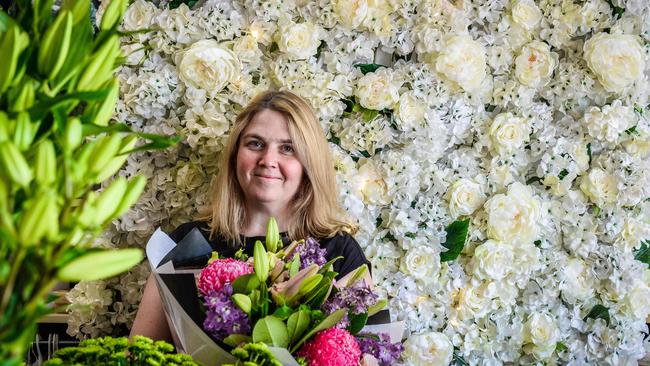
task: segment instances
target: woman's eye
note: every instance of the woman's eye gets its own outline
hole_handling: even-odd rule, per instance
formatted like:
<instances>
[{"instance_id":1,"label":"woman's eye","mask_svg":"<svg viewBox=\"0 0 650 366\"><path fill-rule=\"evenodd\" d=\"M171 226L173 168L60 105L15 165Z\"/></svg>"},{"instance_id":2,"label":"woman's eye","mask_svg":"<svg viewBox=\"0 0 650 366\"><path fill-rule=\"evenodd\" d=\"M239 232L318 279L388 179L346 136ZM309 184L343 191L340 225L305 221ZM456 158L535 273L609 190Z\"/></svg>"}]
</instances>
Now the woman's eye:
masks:
<instances>
[{"instance_id":1,"label":"woman's eye","mask_svg":"<svg viewBox=\"0 0 650 366\"><path fill-rule=\"evenodd\" d=\"M263 147L263 143L261 141L257 140L252 140L247 143L247 146L253 149L260 149Z\"/></svg>"},{"instance_id":2,"label":"woman's eye","mask_svg":"<svg viewBox=\"0 0 650 366\"><path fill-rule=\"evenodd\" d=\"M281 148L282 153L288 154L292 154L294 153L294 149L293 149L292 145L282 145Z\"/></svg>"}]
</instances>

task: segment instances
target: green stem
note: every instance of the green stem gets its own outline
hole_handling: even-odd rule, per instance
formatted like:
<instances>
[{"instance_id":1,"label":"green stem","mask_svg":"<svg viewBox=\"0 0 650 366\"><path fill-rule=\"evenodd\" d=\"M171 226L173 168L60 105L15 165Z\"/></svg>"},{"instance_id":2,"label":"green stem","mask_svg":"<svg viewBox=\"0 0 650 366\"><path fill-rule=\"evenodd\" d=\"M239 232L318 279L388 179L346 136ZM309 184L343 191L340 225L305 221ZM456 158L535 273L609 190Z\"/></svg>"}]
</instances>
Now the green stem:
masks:
<instances>
[{"instance_id":1,"label":"green stem","mask_svg":"<svg viewBox=\"0 0 650 366\"><path fill-rule=\"evenodd\" d=\"M2 297L2 301L0 307L0 314L4 313L6 310L12 294L15 283L23 261L26 255L26 250L19 248L17 252L14 253L15 257L11 262L13 263L8 281L3 293Z\"/></svg>"}]
</instances>

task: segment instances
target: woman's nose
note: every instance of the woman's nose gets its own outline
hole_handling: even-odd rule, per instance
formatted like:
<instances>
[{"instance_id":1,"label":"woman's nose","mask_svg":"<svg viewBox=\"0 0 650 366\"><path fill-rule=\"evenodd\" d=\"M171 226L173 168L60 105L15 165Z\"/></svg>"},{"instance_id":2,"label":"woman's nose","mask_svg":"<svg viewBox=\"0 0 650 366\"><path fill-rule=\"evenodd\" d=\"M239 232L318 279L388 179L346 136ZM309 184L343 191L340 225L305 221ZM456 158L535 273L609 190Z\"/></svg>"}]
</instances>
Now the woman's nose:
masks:
<instances>
[{"instance_id":1,"label":"woman's nose","mask_svg":"<svg viewBox=\"0 0 650 366\"><path fill-rule=\"evenodd\" d=\"M274 168L277 168L277 163L278 159L277 152L270 148L266 148L262 153L258 162L259 165L262 166Z\"/></svg>"}]
</instances>

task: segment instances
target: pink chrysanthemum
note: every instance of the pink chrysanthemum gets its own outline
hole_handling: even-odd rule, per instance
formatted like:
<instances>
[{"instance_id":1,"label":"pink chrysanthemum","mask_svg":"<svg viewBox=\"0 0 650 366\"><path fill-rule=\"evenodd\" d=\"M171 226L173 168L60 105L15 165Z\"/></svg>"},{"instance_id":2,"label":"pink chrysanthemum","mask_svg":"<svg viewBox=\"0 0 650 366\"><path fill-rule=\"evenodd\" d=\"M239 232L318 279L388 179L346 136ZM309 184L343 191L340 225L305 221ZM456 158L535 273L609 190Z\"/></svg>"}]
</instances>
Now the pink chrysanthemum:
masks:
<instances>
[{"instance_id":1,"label":"pink chrysanthemum","mask_svg":"<svg viewBox=\"0 0 650 366\"><path fill-rule=\"evenodd\" d=\"M225 259L217 259L208 264L201 272L199 277L198 286L199 292L204 296L211 291L219 291L227 283L231 283L240 276L252 273L254 272L253 267L248 263L229 258Z\"/></svg>"},{"instance_id":2,"label":"pink chrysanthemum","mask_svg":"<svg viewBox=\"0 0 650 366\"><path fill-rule=\"evenodd\" d=\"M358 365L360 360L361 352L360 348L355 338L346 329L330 328L316 334L313 339L306 343L299 352L298 356L306 358L309 366L349 366Z\"/></svg>"}]
</instances>

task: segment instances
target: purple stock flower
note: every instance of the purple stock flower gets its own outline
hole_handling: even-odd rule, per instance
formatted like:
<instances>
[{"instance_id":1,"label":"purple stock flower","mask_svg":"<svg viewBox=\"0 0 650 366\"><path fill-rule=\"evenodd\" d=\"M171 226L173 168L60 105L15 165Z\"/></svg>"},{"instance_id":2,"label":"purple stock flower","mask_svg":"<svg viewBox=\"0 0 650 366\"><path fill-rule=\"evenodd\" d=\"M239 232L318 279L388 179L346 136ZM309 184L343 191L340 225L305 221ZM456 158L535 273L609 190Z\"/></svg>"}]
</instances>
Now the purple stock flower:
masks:
<instances>
[{"instance_id":1,"label":"purple stock flower","mask_svg":"<svg viewBox=\"0 0 650 366\"><path fill-rule=\"evenodd\" d=\"M222 340L231 334L248 334L251 330L250 323L247 315L235 305L231 298L233 291L231 283L227 283L218 291L210 291L204 298L204 303L206 310L206 318L203 324L204 330L216 339Z\"/></svg>"},{"instance_id":2,"label":"purple stock flower","mask_svg":"<svg viewBox=\"0 0 650 366\"><path fill-rule=\"evenodd\" d=\"M319 267L325 264L327 261L325 257L326 253L326 250L321 248L318 242L314 239L309 237L304 243L296 248L296 254L299 255L300 261L300 268L301 270L308 267L313 264L317 264Z\"/></svg>"},{"instance_id":3,"label":"purple stock flower","mask_svg":"<svg viewBox=\"0 0 650 366\"><path fill-rule=\"evenodd\" d=\"M330 314L339 309L346 308L350 310L352 314L359 314L367 312L368 308L376 304L379 296L372 292L370 288L362 281L361 284L356 286L341 288L333 297L329 299L322 305L322 309L326 314ZM349 325L349 320L347 312L344 317L337 323L336 328L347 328Z\"/></svg>"},{"instance_id":4,"label":"purple stock flower","mask_svg":"<svg viewBox=\"0 0 650 366\"><path fill-rule=\"evenodd\" d=\"M359 345L362 352L374 356L377 360L380 366L388 366L393 365L400 356L404 348L401 343L391 343L389 335L386 333L379 333L378 338L374 335L361 335L356 337L357 342Z\"/></svg>"}]
</instances>

